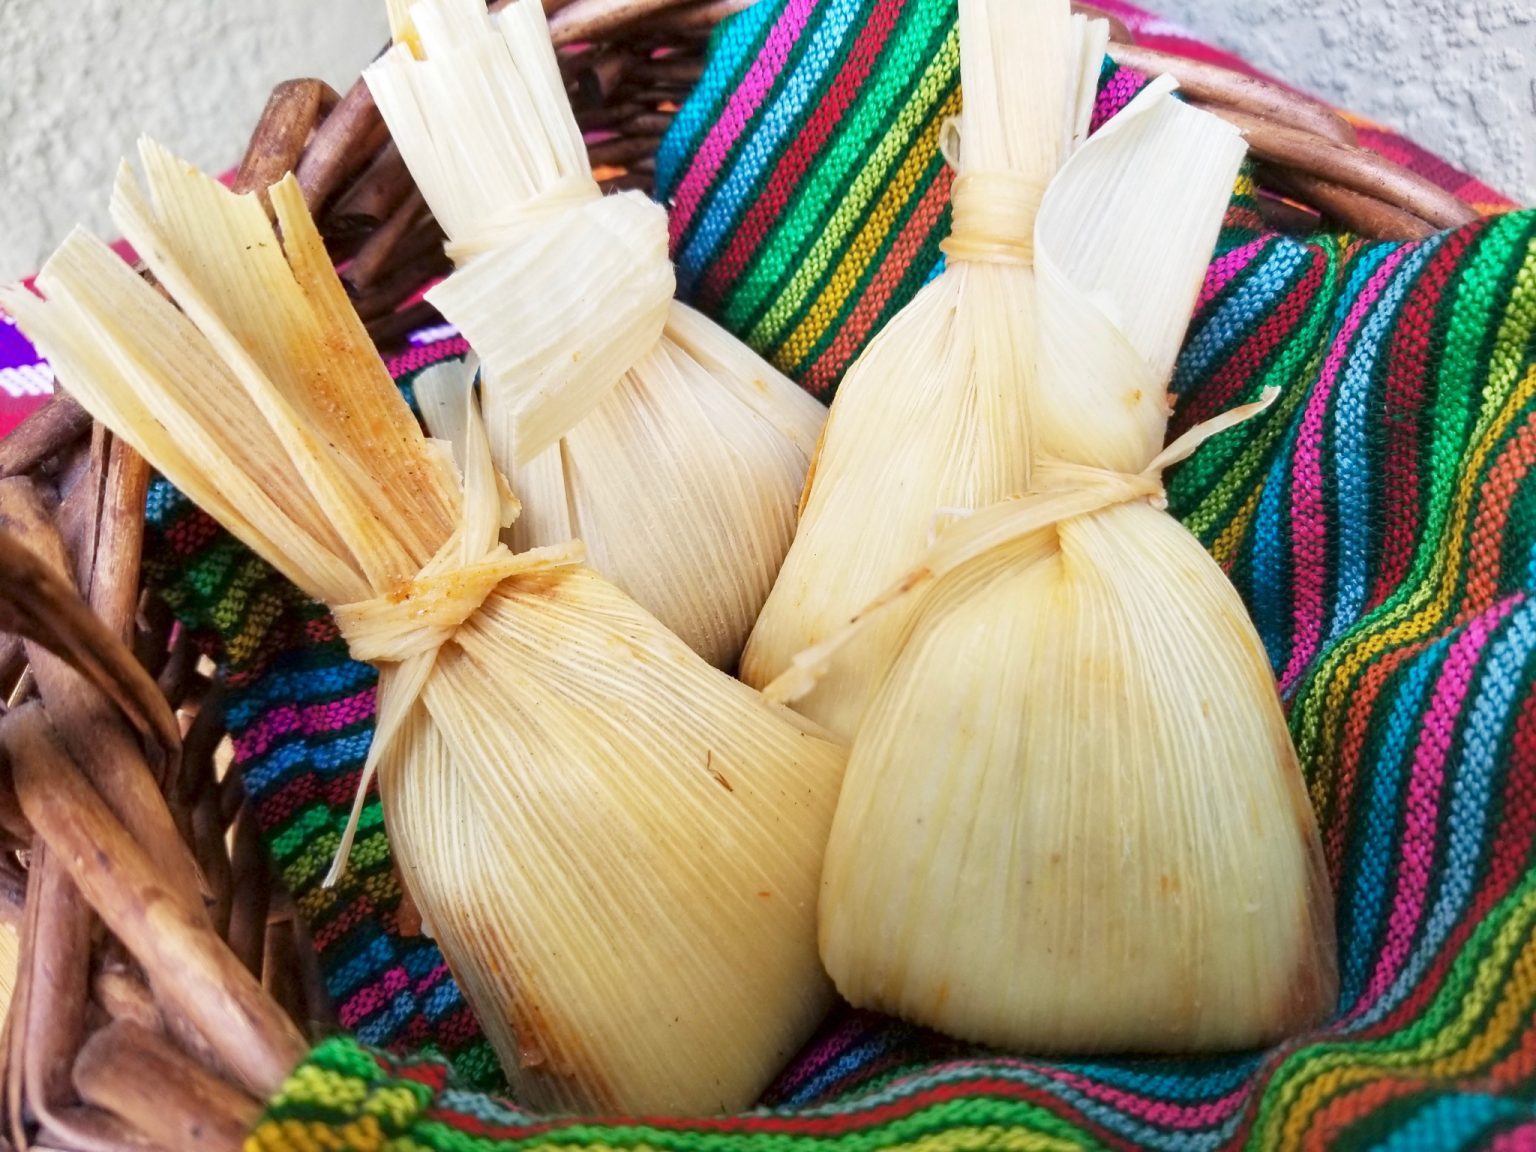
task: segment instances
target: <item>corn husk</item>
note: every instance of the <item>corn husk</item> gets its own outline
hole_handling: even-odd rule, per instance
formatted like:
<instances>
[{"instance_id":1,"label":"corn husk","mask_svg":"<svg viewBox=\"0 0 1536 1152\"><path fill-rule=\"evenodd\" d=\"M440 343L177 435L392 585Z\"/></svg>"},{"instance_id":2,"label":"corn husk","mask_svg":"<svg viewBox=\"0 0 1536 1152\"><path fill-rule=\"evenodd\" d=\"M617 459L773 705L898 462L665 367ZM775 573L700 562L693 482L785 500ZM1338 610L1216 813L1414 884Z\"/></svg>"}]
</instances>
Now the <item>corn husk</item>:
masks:
<instances>
[{"instance_id":1,"label":"corn husk","mask_svg":"<svg viewBox=\"0 0 1536 1152\"><path fill-rule=\"evenodd\" d=\"M481 0L422 0L402 15L396 2L394 48L364 75L406 163L446 233L458 270L426 296L468 338L481 360L483 408L495 460L525 504L507 539L516 551L582 538L592 563L713 664L733 669L794 533L797 502L826 409L713 323L675 301L664 209L636 191L602 197L568 102L540 5L522 0L489 17Z\"/></svg>"},{"instance_id":2,"label":"corn husk","mask_svg":"<svg viewBox=\"0 0 1536 1152\"><path fill-rule=\"evenodd\" d=\"M887 1011L964 1038L1029 1052L1203 1051L1264 1046L1318 1024L1332 1008L1337 990L1331 897L1316 828L1264 655L1236 592L1194 538L1151 503L1157 488L1097 490L1102 474L1057 495L1046 491L1000 507L1003 523L967 522L937 544L957 549L986 528L1002 538L951 564L930 553L935 582L924 589L898 656L856 738L827 856L821 907L821 951L840 992L856 1005Z\"/></svg>"},{"instance_id":3,"label":"corn husk","mask_svg":"<svg viewBox=\"0 0 1536 1152\"><path fill-rule=\"evenodd\" d=\"M1087 22L1053 0L969 8L960 28L965 109L953 196L955 224L946 246L947 267L874 338L839 386L805 498L797 535L743 655L740 673L745 682L761 688L789 668L793 656L825 640L916 560L931 542L938 510L974 509L1028 489L1033 431L1027 405L1043 322L1037 315L1033 244L1035 211L1050 180L1088 128L1107 32L1101 21ZM900 635L901 616L892 612L838 656L834 672L796 700L796 709L850 738Z\"/></svg>"},{"instance_id":4,"label":"corn husk","mask_svg":"<svg viewBox=\"0 0 1536 1152\"><path fill-rule=\"evenodd\" d=\"M515 555L497 539L516 504L493 470L479 412L465 402L453 420L455 447L422 436L350 308L292 177L270 190L281 242L254 196L237 196L146 143L147 202L126 173L114 199L114 218L183 311L161 298L97 240L77 232L48 263L38 281L47 303L15 288L2 299L81 402L259 553L332 609L354 655L380 667L378 726L368 765L378 766L387 829L407 886L498 1053L519 1101L544 1110L711 1112L746 1107L821 1019L831 994L816 955L814 911L821 862L846 752L842 745L707 664L631 599L579 562L580 545L568 543Z\"/></svg>"},{"instance_id":5,"label":"corn husk","mask_svg":"<svg viewBox=\"0 0 1536 1152\"><path fill-rule=\"evenodd\" d=\"M1166 383L1244 147L1231 128L1174 100L1165 85L1154 85L1072 158L1046 194L1035 229L1039 353L1028 396L1036 453L1029 492L954 521L852 631L876 627L883 613L903 620L893 655L857 733L828 851L821 905L821 955L844 997L969 1039L1029 1051L1193 1051L1261 1046L1319 1023L1333 1007L1337 982L1331 899L1317 830L1264 649L1234 588L1197 540L1165 511L1159 474L1209 436L1258 412L1273 396L1198 428L1164 451ZM843 636L800 664L801 675L832 667ZM962 1L962 21L991 0Z\"/></svg>"}]
</instances>

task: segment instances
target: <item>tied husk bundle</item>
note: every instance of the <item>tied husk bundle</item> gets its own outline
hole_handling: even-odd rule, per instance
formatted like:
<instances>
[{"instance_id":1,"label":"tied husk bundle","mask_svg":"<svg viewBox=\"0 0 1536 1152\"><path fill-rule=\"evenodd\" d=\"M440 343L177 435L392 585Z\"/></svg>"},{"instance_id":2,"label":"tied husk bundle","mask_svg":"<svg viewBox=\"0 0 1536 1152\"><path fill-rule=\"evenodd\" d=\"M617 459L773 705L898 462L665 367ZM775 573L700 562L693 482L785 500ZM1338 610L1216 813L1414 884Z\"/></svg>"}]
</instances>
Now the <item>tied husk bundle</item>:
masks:
<instances>
[{"instance_id":1,"label":"tied husk bundle","mask_svg":"<svg viewBox=\"0 0 1536 1152\"><path fill-rule=\"evenodd\" d=\"M1201 426L1164 451L1167 381L1244 147L1234 131L1154 85L1072 156L1045 195L1033 231L1038 339L1016 374L1035 455L1023 495L958 518L856 623L801 660L776 688L790 695L839 667L862 633L899 621L890 661L869 673L877 686L854 741L824 872L820 934L822 957L843 996L962 1037L1029 1051L1191 1051L1261 1046L1321 1022L1337 996L1331 898L1317 830L1265 653L1235 589L1195 538L1165 511L1159 474L1205 438L1257 412L1272 396ZM965 82L975 70L975 26L1015 0L961 0ZM967 89L966 147L982 110ZM1018 46L1004 36L987 47L1005 58ZM954 327L980 323L957 306Z\"/></svg>"},{"instance_id":2,"label":"tied husk bundle","mask_svg":"<svg viewBox=\"0 0 1536 1152\"><path fill-rule=\"evenodd\" d=\"M945 246L947 267L873 339L839 386L802 503L798 532L741 659L741 678L760 689L789 669L796 655L826 640L919 558L932 539L936 509L976 509L1028 489L1033 438L1026 402L1046 320L1037 307L1032 227L1041 197L1073 144L1087 135L1107 33L1104 23L1072 16L1067 3L1035 2L968 8L961 28L964 129L952 195L954 226ZM888 613L837 656L834 671L797 698L796 709L850 739L901 634L901 616Z\"/></svg>"},{"instance_id":3,"label":"tied husk bundle","mask_svg":"<svg viewBox=\"0 0 1536 1152\"><path fill-rule=\"evenodd\" d=\"M113 217L182 311L176 309L94 238L77 231L50 260L37 281L47 302L15 288L2 299L81 401L227 527L334 613L354 655L380 667L378 725L367 768L377 765L388 831L407 886L500 1056L518 1100L538 1109L704 1113L746 1107L821 1019L831 994L816 955L814 912L820 865L847 750L707 664L620 590L580 563L577 543L515 554L497 539L516 504L493 468L479 414L465 403L456 451L421 434L354 315L291 176L269 191L280 234L255 196L236 196L146 141L147 201L126 170L113 197Z\"/></svg>"},{"instance_id":4,"label":"tied husk bundle","mask_svg":"<svg viewBox=\"0 0 1536 1152\"><path fill-rule=\"evenodd\" d=\"M637 191L602 197L567 98L540 4L520 0L491 17L482 0L424 0L391 4L397 44L364 74L397 146L446 235L457 270L426 296L467 337L480 359L483 409L495 461L525 505L507 540L516 551L582 539L593 564L714 665L733 669L794 533L797 502L826 409L712 322L675 301L665 210Z\"/></svg>"}]
</instances>

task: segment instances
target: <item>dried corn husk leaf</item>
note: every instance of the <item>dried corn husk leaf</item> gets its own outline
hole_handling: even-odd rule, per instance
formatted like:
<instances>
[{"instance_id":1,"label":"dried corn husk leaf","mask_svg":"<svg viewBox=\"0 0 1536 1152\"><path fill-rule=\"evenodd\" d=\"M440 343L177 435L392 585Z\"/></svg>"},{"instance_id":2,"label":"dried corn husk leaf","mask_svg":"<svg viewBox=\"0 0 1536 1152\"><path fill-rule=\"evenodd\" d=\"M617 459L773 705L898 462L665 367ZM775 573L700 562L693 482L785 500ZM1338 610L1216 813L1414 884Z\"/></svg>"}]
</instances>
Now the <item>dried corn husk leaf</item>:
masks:
<instances>
[{"instance_id":1,"label":"dried corn husk leaf","mask_svg":"<svg viewBox=\"0 0 1536 1152\"><path fill-rule=\"evenodd\" d=\"M0 923L0 1016L9 1012L17 981L19 958L19 943L17 927L7 923Z\"/></svg>"},{"instance_id":2,"label":"dried corn husk leaf","mask_svg":"<svg viewBox=\"0 0 1536 1152\"><path fill-rule=\"evenodd\" d=\"M427 296L469 339L481 361L483 407L495 458L526 506L507 539L518 550L582 538L592 563L716 666L733 667L794 532L797 502L825 409L716 325L675 302L664 210L637 191L602 197L566 96L540 5L522 0L489 17L480 0L425 0L410 7L411 43L398 45L364 74L401 152L444 230L458 270Z\"/></svg>"},{"instance_id":3,"label":"dried corn husk leaf","mask_svg":"<svg viewBox=\"0 0 1536 1152\"><path fill-rule=\"evenodd\" d=\"M706 1113L748 1106L824 1014L831 992L815 952L815 905L822 855L847 749L707 664L638 605L579 561L581 545L569 542L515 555L498 539L516 504L495 472L478 410L459 381L424 383L435 416L454 445L423 437L365 339L291 177L269 191L283 239L279 241L255 196L238 197L146 143L149 202L123 177L113 206L118 223L184 312L161 298L98 241L77 232L38 278L46 302L14 288L2 300L70 381L72 394L307 591L330 604L354 655L380 666L378 726L368 765L378 765L387 827L411 893L499 1053L518 1098L534 1108Z\"/></svg>"},{"instance_id":4,"label":"dried corn husk leaf","mask_svg":"<svg viewBox=\"0 0 1536 1152\"><path fill-rule=\"evenodd\" d=\"M1197 540L1149 501L1157 490L1102 473L999 508L1013 523L964 523L942 537L940 549L976 532L979 544L925 588L896 659L856 738L828 852L821 906L821 955L844 997L970 1039L1028 1051L1197 1051L1261 1046L1315 1025L1332 1009L1336 990L1331 897L1315 824L1262 649L1234 589Z\"/></svg>"},{"instance_id":5,"label":"dried corn husk leaf","mask_svg":"<svg viewBox=\"0 0 1536 1152\"><path fill-rule=\"evenodd\" d=\"M894 654L857 734L828 852L821 906L821 954L840 991L856 1004L883 1009L969 1039L1037 1051L1192 1051L1265 1045L1321 1022L1338 991L1331 900L1318 834L1265 652L1234 588L1197 540L1163 510L1160 472L1206 438L1268 403L1235 411L1158 452L1167 428L1163 389L1244 147L1219 120L1179 104L1158 84L1071 159L1046 195L1035 231L1040 344L1028 395L1037 452L1029 493L958 520L872 610L904 620ZM806 657L787 681L810 681L833 662L836 641Z\"/></svg>"},{"instance_id":6,"label":"dried corn husk leaf","mask_svg":"<svg viewBox=\"0 0 1536 1152\"><path fill-rule=\"evenodd\" d=\"M415 760L392 759L381 771L381 789L395 801L389 830L407 882L446 955L496 957L498 964L453 964L471 1003L506 1006L480 1016L504 1062L515 1097L545 1108L704 1113L746 1108L805 1040L831 1002L816 954L814 920L821 860L842 767L842 748L706 665L623 594L586 568L571 568L548 585L507 583L463 630L472 635L443 653L425 700L444 737L407 732ZM453 746L477 743L506 770L474 774L452 771ZM470 684L507 684L493 728Z\"/></svg>"},{"instance_id":7,"label":"dried corn husk leaf","mask_svg":"<svg viewBox=\"0 0 1536 1152\"><path fill-rule=\"evenodd\" d=\"M1085 134L1107 34L1102 22L1086 22L1056 0L1027 0L1023 3L967 6L960 30L965 110L947 268L879 333L842 381L827 424L793 545L742 657L741 676L760 688L785 671L794 655L826 639L919 557L930 542L938 509L974 509L1027 489L1033 436L1028 404L1040 339L1033 251L1034 220L1041 198L1074 140ZM891 614L838 657L836 671L795 703L798 710L851 738L900 631L900 614Z\"/></svg>"}]
</instances>

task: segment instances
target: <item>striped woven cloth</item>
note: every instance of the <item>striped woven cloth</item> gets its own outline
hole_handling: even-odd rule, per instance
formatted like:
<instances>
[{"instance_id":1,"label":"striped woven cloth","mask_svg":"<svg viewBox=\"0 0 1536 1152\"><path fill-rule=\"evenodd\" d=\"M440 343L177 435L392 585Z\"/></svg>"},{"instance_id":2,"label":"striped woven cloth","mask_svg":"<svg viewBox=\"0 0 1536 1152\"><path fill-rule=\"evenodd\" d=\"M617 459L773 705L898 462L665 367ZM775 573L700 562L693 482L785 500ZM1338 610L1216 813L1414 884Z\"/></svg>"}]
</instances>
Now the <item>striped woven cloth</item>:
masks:
<instances>
[{"instance_id":1,"label":"striped woven cloth","mask_svg":"<svg viewBox=\"0 0 1536 1152\"><path fill-rule=\"evenodd\" d=\"M828 400L853 357L940 265L939 242L947 235L950 174L937 149L941 124L960 110L954 0L889 3L795 1L758 4L722 28L712 46L712 63L658 153L658 192L668 203L681 290L807 388ZM1360 123L1361 140L1486 210L1512 207L1506 199L1407 141ZM1110 0L1100 5L1124 19L1143 45L1237 65L1131 7ZM1097 111L1098 122L1125 102L1135 82L1110 66Z\"/></svg>"},{"instance_id":2,"label":"striped woven cloth","mask_svg":"<svg viewBox=\"0 0 1536 1152\"><path fill-rule=\"evenodd\" d=\"M1170 478L1171 506L1225 565L1253 611L1281 684L1320 820L1337 897L1343 993L1333 1022L1274 1050L1208 1059L1052 1061L978 1051L870 1014L839 1010L751 1115L714 1121L544 1120L497 1097L497 1066L433 946L398 931L399 898L377 803L368 808L350 876L334 892L321 889L371 732L373 674L348 659L331 623L163 484L152 494L152 569L184 620L222 652L228 713L239 762L276 861L310 923L343 1024L353 1034L323 1042L273 1102L250 1140L253 1149L402 1147L467 1150L551 1144L739 1152L808 1148L1375 1147L1536 1149L1536 601L1536 290L1536 213L1510 213L1410 245L1325 236L1304 242L1264 232L1248 182L1240 182L1176 373L1176 431L1276 384L1282 399L1270 412L1208 443ZM659 157L686 292L823 395L871 334L934 272L946 221L947 177L936 154L937 125L957 107L953 0L764 0L721 29L709 67ZM1399 142L1394 152L1488 208L1499 197ZM1096 118L1122 108L1141 80L1108 67ZM390 365L406 389L416 368L464 348L451 341L419 349ZM1149 41L1169 30L1118 6Z\"/></svg>"}]
</instances>

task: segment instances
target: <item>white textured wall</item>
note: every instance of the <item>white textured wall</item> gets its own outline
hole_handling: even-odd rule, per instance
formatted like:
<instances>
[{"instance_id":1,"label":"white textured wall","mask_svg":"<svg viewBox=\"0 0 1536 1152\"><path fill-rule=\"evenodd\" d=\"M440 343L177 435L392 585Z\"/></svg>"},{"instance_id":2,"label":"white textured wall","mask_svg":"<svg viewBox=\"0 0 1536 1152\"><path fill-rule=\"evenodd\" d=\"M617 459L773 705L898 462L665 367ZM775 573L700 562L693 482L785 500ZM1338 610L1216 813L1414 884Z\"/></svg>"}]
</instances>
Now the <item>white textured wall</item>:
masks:
<instances>
[{"instance_id":1,"label":"white textured wall","mask_svg":"<svg viewBox=\"0 0 1536 1152\"><path fill-rule=\"evenodd\" d=\"M192 162L219 171L234 165L274 83L300 75L315 75L342 89L388 39L383 0L0 0L0 279L29 273L76 222L84 222L105 235L111 233L104 206L117 165L146 131Z\"/></svg>"},{"instance_id":2,"label":"white textured wall","mask_svg":"<svg viewBox=\"0 0 1536 1152\"><path fill-rule=\"evenodd\" d=\"M1235 52L1287 82L1396 129L1525 204L1536 204L1536 0L1139 0L1210 41Z\"/></svg>"},{"instance_id":3,"label":"white textured wall","mask_svg":"<svg viewBox=\"0 0 1536 1152\"><path fill-rule=\"evenodd\" d=\"M107 231L102 209L113 171L140 131L147 131L196 163L217 169L233 165L273 83L297 75L317 75L342 88L386 39L383 0L0 0L0 278L29 273L76 220ZM1397 127L1528 203L1536 203L1536 0L1142 0L1296 84Z\"/></svg>"}]
</instances>

